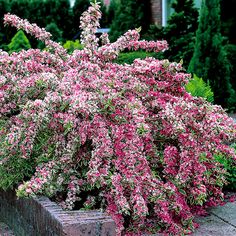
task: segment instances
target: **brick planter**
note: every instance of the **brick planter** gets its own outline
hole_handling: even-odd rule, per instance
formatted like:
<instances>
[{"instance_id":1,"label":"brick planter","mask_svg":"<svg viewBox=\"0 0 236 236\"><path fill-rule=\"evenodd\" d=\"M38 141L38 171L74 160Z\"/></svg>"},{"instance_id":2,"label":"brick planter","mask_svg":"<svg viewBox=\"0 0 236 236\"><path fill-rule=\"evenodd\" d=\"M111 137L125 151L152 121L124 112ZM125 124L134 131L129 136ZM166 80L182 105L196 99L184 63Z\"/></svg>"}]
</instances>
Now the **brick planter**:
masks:
<instances>
[{"instance_id":1,"label":"brick planter","mask_svg":"<svg viewBox=\"0 0 236 236\"><path fill-rule=\"evenodd\" d=\"M17 199L13 191L0 191L0 221L4 222L9 225L14 232L16 236L88 236L86 235L95 236L115 236L115 223L109 216L104 213L97 211L63 211L56 203L52 202L46 197L38 197L34 199Z\"/></svg>"}]
</instances>

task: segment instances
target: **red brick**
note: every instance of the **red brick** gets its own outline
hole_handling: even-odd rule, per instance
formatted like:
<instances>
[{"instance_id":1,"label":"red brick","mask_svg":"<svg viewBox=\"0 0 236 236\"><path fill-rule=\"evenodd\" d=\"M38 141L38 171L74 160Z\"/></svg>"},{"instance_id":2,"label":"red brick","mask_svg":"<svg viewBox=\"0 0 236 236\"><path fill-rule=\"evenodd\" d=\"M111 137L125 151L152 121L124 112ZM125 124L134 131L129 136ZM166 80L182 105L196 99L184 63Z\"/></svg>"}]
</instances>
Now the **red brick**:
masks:
<instances>
[{"instance_id":1,"label":"red brick","mask_svg":"<svg viewBox=\"0 0 236 236\"><path fill-rule=\"evenodd\" d=\"M152 21L153 23L158 25L162 25L162 0L151 0L151 4L152 16Z\"/></svg>"}]
</instances>

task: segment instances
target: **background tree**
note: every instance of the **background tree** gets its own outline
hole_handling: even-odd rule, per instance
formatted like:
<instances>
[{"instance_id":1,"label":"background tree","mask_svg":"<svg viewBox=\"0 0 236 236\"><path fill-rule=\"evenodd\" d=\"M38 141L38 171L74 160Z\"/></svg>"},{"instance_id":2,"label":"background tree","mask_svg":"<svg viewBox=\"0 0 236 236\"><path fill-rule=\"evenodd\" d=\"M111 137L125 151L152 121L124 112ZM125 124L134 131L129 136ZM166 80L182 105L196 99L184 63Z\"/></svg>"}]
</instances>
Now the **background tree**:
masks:
<instances>
[{"instance_id":1,"label":"background tree","mask_svg":"<svg viewBox=\"0 0 236 236\"><path fill-rule=\"evenodd\" d=\"M56 1L57 17L55 18L55 22L60 30L62 30L62 37L65 39L69 39L72 37L73 37L71 30L72 30L72 23L73 25L72 16L72 11L70 7L70 1L68 0L58 0Z\"/></svg>"},{"instance_id":2,"label":"background tree","mask_svg":"<svg viewBox=\"0 0 236 236\"><path fill-rule=\"evenodd\" d=\"M108 16L108 9L106 5L105 5L103 0L100 2L102 17L100 21L100 27L103 28L108 28L110 26L111 22Z\"/></svg>"},{"instance_id":3,"label":"background tree","mask_svg":"<svg viewBox=\"0 0 236 236\"><path fill-rule=\"evenodd\" d=\"M5 48L5 45L7 41L6 34L7 27L4 27L3 22L4 13L5 15L8 11L9 13L10 8L10 1L8 0L0 0L0 48Z\"/></svg>"},{"instance_id":4,"label":"background tree","mask_svg":"<svg viewBox=\"0 0 236 236\"><path fill-rule=\"evenodd\" d=\"M236 28L236 19L235 14L236 4L236 0L221 0L221 8L222 12L221 16L222 26L221 30L222 34L225 38L227 44L225 48L227 52L227 56L231 66L230 65L231 73L231 83L233 87L233 88L236 92L236 34L235 36Z\"/></svg>"},{"instance_id":5,"label":"background tree","mask_svg":"<svg viewBox=\"0 0 236 236\"><path fill-rule=\"evenodd\" d=\"M50 23L52 19L55 21L56 21L58 12L57 5L57 0L45 0L44 5L45 5L44 8L44 15L46 22L45 20L45 24L46 24Z\"/></svg>"},{"instance_id":6,"label":"background tree","mask_svg":"<svg viewBox=\"0 0 236 236\"><path fill-rule=\"evenodd\" d=\"M151 15L150 13L151 9L150 7L151 5L149 0L117 0L115 3L117 7L115 9L114 16L114 20L112 21L111 28L110 37L113 42L116 39L121 35L130 29L138 28L138 27L142 26L142 33L146 32L149 27L151 20Z\"/></svg>"},{"instance_id":7,"label":"background tree","mask_svg":"<svg viewBox=\"0 0 236 236\"><path fill-rule=\"evenodd\" d=\"M234 44L228 44L225 48L227 53L227 57L229 61L230 65L230 81L234 90L236 91L236 45Z\"/></svg>"},{"instance_id":8,"label":"background tree","mask_svg":"<svg viewBox=\"0 0 236 236\"><path fill-rule=\"evenodd\" d=\"M53 21L45 27L46 31L50 32L52 34L52 38L53 40L58 42L62 41L62 31L58 28L57 24Z\"/></svg>"},{"instance_id":9,"label":"background tree","mask_svg":"<svg viewBox=\"0 0 236 236\"><path fill-rule=\"evenodd\" d=\"M191 60L189 67L189 72L194 73L199 77L202 77L204 81L208 81L213 90L215 103L221 105L225 108L235 109L236 100L235 96L235 92L232 88L230 81L230 66L223 45L222 41L220 16L220 4L219 0L212 0L210 1L203 1L201 9L199 26L197 31L195 47L194 54Z\"/></svg>"},{"instance_id":10,"label":"background tree","mask_svg":"<svg viewBox=\"0 0 236 236\"><path fill-rule=\"evenodd\" d=\"M73 10L73 27L72 31L74 36L80 31L79 27L80 23L80 18L82 14L85 10L87 10L90 5L90 0L76 0L73 7L72 12Z\"/></svg>"},{"instance_id":11,"label":"background tree","mask_svg":"<svg viewBox=\"0 0 236 236\"><path fill-rule=\"evenodd\" d=\"M108 21L111 23L113 20L115 16L115 12L119 5L119 0L111 0L108 8Z\"/></svg>"},{"instance_id":12,"label":"background tree","mask_svg":"<svg viewBox=\"0 0 236 236\"><path fill-rule=\"evenodd\" d=\"M235 35L236 29L236 19L235 14L236 4L236 0L221 0L221 16L222 26L221 31L224 37L225 36L226 36L230 44L236 44L236 33Z\"/></svg>"},{"instance_id":13,"label":"background tree","mask_svg":"<svg viewBox=\"0 0 236 236\"><path fill-rule=\"evenodd\" d=\"M165 51L164 57L169 59L171 61L179 61L183 59L184 66L188 66L191 59L193 55L196 31L198 26L198 10L194 6L194 0L178 0L172 3L172 8L174 9L174 13L170 17L168 21L168 25L163 29L163 38L168 41L169 46L169 50Z\"/></svg>"},{"instance_id":14,"label":"background tree","mask_svg":"<svg viewBox=\"0 0 236 236\"><path fill-rule=\"evenodd\" d=\"M8 44L9 53L16 52L17 52L23 49L26 50L31 48L31 47L30 43L28 39L22 30L19 30L12 39L9 45Z\"/></svg>"},{"instance_id":15,"label":"background tree","mask_svg":"<svg viewBox=\"0 0 236 236\"><path fill-rule=\"evenodd\" d=\"M47 18L45 14L46 13L45 8L45 1L39 0L29 0L29 8L24 10L29 12L28 14L30 17L31 22L36 23L37 23L38 26L45 27L47 24L46 20Z\"/></svg>"},{"instance_id":16,"label":"background tree","mask_svg":"<svg viewBox=\"0 0 236 236\"><path fill-rule=\"evenodd\" d=\"M31 5L31 1L27 0L10 0L11 8L10 12L13 14L14 14L21 18L26 19L30 19L30 10L29 10Z\"/></svg>"}]
</instances>

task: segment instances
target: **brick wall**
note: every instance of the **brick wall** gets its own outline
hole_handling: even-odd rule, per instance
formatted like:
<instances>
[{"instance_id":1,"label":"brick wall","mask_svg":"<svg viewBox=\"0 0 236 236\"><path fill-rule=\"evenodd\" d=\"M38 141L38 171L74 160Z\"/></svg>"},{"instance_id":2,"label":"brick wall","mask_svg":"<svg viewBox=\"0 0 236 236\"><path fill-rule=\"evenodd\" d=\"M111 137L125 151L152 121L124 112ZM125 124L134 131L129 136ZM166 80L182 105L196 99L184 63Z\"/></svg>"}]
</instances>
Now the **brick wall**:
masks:
<instances>
[{"instance_id":1,"label":"brick wall","mask_svg":"<svg viewBox=\"0 0 236 236\"><path fill-rule=\"evenodd\" d=\"M108 6L110 4L110 0L104 0L104 4Z\"/></svg>"},{"instance_id":2,"label":"brick wall","mask_svg":"<svg viewBox=\"0 0 236 236\"><path fill-rule=\"evenodd\" d=\"M162 25L162 0L151 0L152 17L152 19L153 23L158 25Z\"/></svg>"},{"instance_id":3,"label":"brick wall","mask_svg":"<svg viewBox=\"0 0 236 236\"><path fill-rule=\"evenodd\" d=\"M15 236L89 236L115 236L115 222L107 215L98 211L64 211L56 204L52 202L46 197L40 197L33 199L17 199L13 191L0 191L0 221L5 222L14 232Z\"/></svg>"}]
</instances>

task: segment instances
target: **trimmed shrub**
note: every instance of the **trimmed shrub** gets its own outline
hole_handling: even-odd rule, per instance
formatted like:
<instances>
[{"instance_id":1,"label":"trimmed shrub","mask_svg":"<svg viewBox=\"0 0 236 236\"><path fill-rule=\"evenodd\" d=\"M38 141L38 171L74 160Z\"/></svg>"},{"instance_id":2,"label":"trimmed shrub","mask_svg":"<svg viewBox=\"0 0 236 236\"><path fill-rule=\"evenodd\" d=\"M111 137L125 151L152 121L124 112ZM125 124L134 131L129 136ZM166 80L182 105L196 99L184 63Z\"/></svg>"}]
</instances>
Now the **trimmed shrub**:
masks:
<instances>
[{"instance_id":1,"label":"trimmed shrub","mask_svg":"<svg viewBox=\"0 0 236 236\"><path fill-rule=\"evenodd\" d=\"M187 92L191 93L192 96L201 97L206 99L207 101L212 103L214 100L214 95L209 84L205 83L202 79L203 78L198 78L195 74L193 77L186 86L186 88Z\"/></svg>"},{"instance_id":2,"label":"trimmed shrub","mask_svg":"<svg viewBox=\"0 0 236 236\"><path fill-rule=\"evenodd\" d=\"M36 49L10 54L0 51L0 99L1 103L0 112L1 128L0 135L0 188L16 187L18 197L40 194L50 196L66 209L92 209L101 208L111 215L117 226L117 235L139 235L143 233L154 233L158 231L175 235L187 234L194 230L194 215L205 207L220 204L223 199L222 187L226 180L226 172L222 165L215 161L214 155L221 153L228 158L236 159L235 151L224 143L236 140L236 125L220 106L214 106L203 99L192 96L184 89L191 75L183 73L182 64L152 58L136 59L131 65L112 63L122 51L129 49L156 52L165 50L168 46L165 41L139 41L139 34L137 30L128 31L114 43L110 43L106 34L100 37L103 46L99 47L98 40L95 34L101 15L98 4L93 4L82 16L81 21L82 36L80 42L84 46L84 50L76 50L71 55L59 44L50 40L50 33L14 15L5 15L5 24L10 24L19 29L23 29L45 43L47 50L43 51ZM11 177L18 174L16 180Z\"/></svg>"},{"instance_id":3,"label":"trimmed shrub","mask_svg":"<svg viewBox=\"0 0 236 236\"><path fill-rule=\"evenodd\" d=\"M67 40L63 45L63 46L67 51L67 52L71 54L71 52L72 54L74 50L82 50L83 48L84 47L80 44L79 40L71 41L72 40Z\"/></svg>"},{"instance_id":4,"label":"trimmed shrub","mask_svg":"<svg viewBox=\"0 0 236 236\"><path fill-rule=\"evenodd\" d=\"M25 49L23 50L27 50L31 48L30 42L29 41L26 36L22 30L19 30L14 36L11 41L9 45L8 43L8 47L9 53L16 52L20 52L18 51Z\"/></svg>"},{"instance_id":5,"label":"trimmed shrub","mask_svg":"<svg viewBox=\"0 0 236 236\"><path fill-rule=\"evenodd\" d=\"M119 64L123 64L128 63L126 64L131 64L135 61L134 60L139 58L141 59L144 59L148 57L157 57L157 54L155 53L146 52L142 51L138 51L136 52L130 52L124 53L120 53L118 57L115 61L116 62Z\"/></svg>"}]
</instances>

